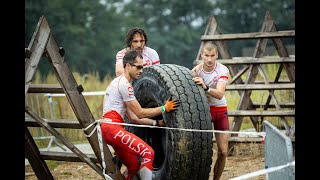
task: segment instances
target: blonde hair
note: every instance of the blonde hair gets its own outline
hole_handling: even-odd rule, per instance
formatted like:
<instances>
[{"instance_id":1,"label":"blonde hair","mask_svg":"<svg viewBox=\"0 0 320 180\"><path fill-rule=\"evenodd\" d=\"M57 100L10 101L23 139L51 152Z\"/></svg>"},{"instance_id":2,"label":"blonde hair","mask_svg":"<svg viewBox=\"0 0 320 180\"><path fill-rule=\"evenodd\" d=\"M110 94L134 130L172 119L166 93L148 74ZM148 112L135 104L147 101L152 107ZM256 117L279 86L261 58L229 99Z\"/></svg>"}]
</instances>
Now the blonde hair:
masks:
<instances>
[{"instance_id":1,"label":"blonde hair","mask_svg":"<svg viewBox=\"0 0 320 180\"><path fill-rule=\"evenodd\" d=\"M206 41L208 42L205 42L203 46L202 51L205 49L209 51L213 50L214 48L217 53L217 46L213 43L210 41Z\"/></svg>"}]
</instances>

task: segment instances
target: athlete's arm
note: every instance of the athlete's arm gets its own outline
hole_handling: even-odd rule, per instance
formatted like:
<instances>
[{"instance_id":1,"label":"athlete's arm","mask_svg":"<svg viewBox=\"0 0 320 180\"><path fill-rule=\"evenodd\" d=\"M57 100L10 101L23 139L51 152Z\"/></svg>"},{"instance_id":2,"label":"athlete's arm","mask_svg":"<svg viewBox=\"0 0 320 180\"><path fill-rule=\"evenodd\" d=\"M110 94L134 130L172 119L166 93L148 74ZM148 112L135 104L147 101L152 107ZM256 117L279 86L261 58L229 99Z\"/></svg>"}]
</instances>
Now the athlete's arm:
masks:
<instances>
[{"instance_id":1,"label":"athlete's arm","mask_svg":"<svg viewBox=\"0 0 320 180\"><path fill-rule=\"evenodd\" d=\"M126 105L139 119L144 118L148 118L156 116L162 114L161 107L151 108L142 108L138 101L136 99L131 101L126 101L125 103Z\"/></svg>"},{"instance_id":2,"label":"athlete's arm","mask_svg":"<svg viewBox=\"0 0 320 180\"><path fill-rule=\"evenodd\" d=\"M131 110L127 109L127 113L126 114L127 116L131 123L132 122L136 124L147 125L157 126L161 126L161 127L165 126L165 123L163 119L161 120L155 120L147 118L143 118L139 119Z\"/></svg>"},{"instance_id":3,"label":"athlete's arm","mask_svg":"<svg viewBox=\"0 0 320 180\"><path fill-rule=\"evenodd\" d=\"M116 68L115 72L117 77L121 75L121 73L122 75L124 71L123 64L123 63L118 62L117 64L116 62L116 66L115 70Z\"/></svg>"},{"instance_id":4,"label":"athlete's arm","mask_svg":"<svg viewBox=\"0 0 320 180\"><path fill-rule=\"evenodd\" d=\"M131 122L135 123L136 124L152 125L155 125L156 123L156 121L148 118L139 118L129 109L128 108L126 114L128 118L130 121Z\"/></svg>"},{"instance_id":5,"label":"athlete's arm","mask_svg":"<svg viewBox=\"0 0 320 180\"><path fill-rule=\"evenodd\" d=\"M218 82L216 88L217 89L211 88L209 88L207 92L213 97L220 100L222 99L225 93L226 85L226 83L222 82Z\"/></svg>"},{"instance_id":6,"label":"athlete's arm","mask_svg":"<svg viewBox=\"0 0 320 180\"><path fill-rule=\"evenodd\" d=\"M126 101L124 102L127 107L140 119L143 118L148 118L156 116L161 114L163 110L164 111L169 112L176 109L179 105L178 101L176 100L172 100L172 99L170 96L166 101L165 105L162 107L163 106L152 108L142 108L138 101L135 99L130 101Z\"/></svg>"}]
</instances>

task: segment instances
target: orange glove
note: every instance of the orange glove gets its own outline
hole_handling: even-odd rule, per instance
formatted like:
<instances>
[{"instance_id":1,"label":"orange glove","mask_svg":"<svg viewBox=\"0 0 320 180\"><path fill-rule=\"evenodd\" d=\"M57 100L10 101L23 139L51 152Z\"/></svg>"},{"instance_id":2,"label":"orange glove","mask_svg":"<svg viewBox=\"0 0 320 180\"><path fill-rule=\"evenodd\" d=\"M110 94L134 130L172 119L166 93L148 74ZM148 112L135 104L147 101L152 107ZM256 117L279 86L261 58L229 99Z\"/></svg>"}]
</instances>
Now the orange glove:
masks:
<instances>
[{"instance_id":1,"label":"orange glove","mask_svg":"<svg viewBox=\"0 0 320 180\"><path fill-rule=\"evenodd\" d=\"M176 109L176 107L180 106L179 105L178 101L176 100L172 100L172 97L169 97L166 101L165 105L164 106L166 112L169 112Z\"/></svg>"}]
</instances>

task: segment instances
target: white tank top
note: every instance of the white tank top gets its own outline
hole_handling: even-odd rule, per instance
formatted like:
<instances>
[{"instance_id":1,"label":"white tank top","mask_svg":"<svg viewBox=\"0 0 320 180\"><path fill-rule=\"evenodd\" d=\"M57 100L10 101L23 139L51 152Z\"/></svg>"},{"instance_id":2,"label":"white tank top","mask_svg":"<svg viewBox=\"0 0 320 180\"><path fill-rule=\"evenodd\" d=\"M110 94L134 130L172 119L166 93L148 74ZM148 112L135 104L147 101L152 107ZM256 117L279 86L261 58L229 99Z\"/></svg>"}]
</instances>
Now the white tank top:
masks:
<instances>
[{"instance_id":1,"label":"white tank top","mask_svg":"<svg viewBox=\"0 0 320 180\"><path fill-rule=\"evenodd\" d=\"M194 67L192 71L193 71L195 77L201 77L208 88L216 88L218 82L222 82L226 84L227 86L228 80L229 69L227 67L220 63L216 61L216 64L214 69L210 72L205 72L203 68L203 63L201 63ZM207 91L206 93L208 98L209 105L212 106L227 106L227 104L225 96L220 100L215 98L210 95L207 94Z\"/></svg>"},{"instance_id":2,"label":"white tank top","mask_svg":"<svg viewBox=\"0 0 320 180\"><path fill-rule=\"evenodd\" d=\"M131 84L124 75L121 75L111 81L107 88L105 92L105 96L103 104L103 115L107 112L114 110L120 114L123 119L127 109L127 108L124 102L135 100L136 98L134 95L134 90Z\"/></svg>"},{"instance_id":3,"label":"white tank top","mask_svg":"<svg viewBox=\"0 0 320 180\"><path fill-rule=\"evenodd\" d=\"M143 50L142 57L143 55L143 66L147 67L150 66L158 64L160 64L160 61L158 53L153 49L149 47L145 46ZM116 64L119 63L123 63L123 58L126 52L126 49L124 49L120 51L116 54Z\"/></svg>"}]
</instances>

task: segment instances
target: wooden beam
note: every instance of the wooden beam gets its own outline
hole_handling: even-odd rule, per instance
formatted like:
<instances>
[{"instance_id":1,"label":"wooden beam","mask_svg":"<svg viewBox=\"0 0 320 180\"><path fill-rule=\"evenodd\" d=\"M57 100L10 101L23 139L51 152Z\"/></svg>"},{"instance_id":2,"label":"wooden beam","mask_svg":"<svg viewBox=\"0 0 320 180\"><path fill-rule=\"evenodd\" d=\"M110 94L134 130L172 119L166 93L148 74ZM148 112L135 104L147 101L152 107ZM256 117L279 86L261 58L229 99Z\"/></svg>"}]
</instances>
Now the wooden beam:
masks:
<instances>
[{"instance_id":1,"label":"wooden beam","mask_svg":"<svg viewBox=\"0 0 320 180\"><path fill-rule=\"evenodd\" d=\"M225 40L233 40L252 39L271 38L277 38L294 37L295 35L295 30L290 30L288 31L267 32L260 32L242 33L229 34L213 35L205 35L201 36L201 40L203 41L207 41L212 40L210 41Z\"/></svg>"},{"instance_id":2,"label":"wooden beam","mask_svg":"<svg viewBox=\"0 0 320 180\"><path fill-rule=\"evenodd\" d=\"M29 86L28 93L64 93L64 91L60 84L32 84Z\"/></svg>"},{"instance_id":3,"label":"wooden beam","mask_svg":"<svg viewBox=\"0 0 320 180\"><path fill-rule=\"evenodd\" d=\"M44 119L51 127L56 128L60 128L77 129L82 129L82 127L78 121L76 120L70 120L60 119L56 120ZM37 121L27 118L29 119L25 119L25 122L26 126L31 127L41 127L41 126Z\"/></svg>"},{"instance_id":4,"label":"wooden beam","mask_svg":"<svg viewBox=\"0 0 320 180\"><path fill-rule=\"evenodd\" d=\"M45 151L40 151L40 154L43 159L48 160L62 161L73 162L83 162L77 155L71 152L63 152ZM88 157L95 163L99 163L96 156L93 154L84 154Z\"/></svg>"},{"instance_id":5,"label":"wooden beam","mask_svg":"<svg viewBox=\"0 0 320 180\"><path fill-rule=\"evenodd\" d=\"M32 137L27 127L25 125L25 156L26 156L28 160L38 179L45 179L52 180L54 179L47 165L44 160L41 156L39 150Z\"/></svg>"},{"instance_id":6,"label":"wooden beam","mask_svg":"<svg viewBox=\"0 0 320 180\"><path fill-rule=\"evenodd\" d=\"M261 108L261 107L263 108L267 106L267 108L275 108L275 104L273 103L268 104L266 103L254 103L253 106L255 108ZM295 102L280 102L279 104L281 107L282 108L295 108Z\"/></svg>"},{"instance_id":7,"label":"wooden beam","mask_svg":"<svg viewBox=\"0 0 320 180\"><path fill-rule=\"evenodd\" d=\"M55 74L59 82L62 87L71 106L79 122L83 128L86 128L94 122L95 120L82 93L84 89L80 89L66 61L64 55L60 49L54 37L51 35L47 44L46 49L46 54L50 64L51 64L54 69ZM112 161L113 156L110 151L105 141L101 141L102 145L102 150L99 145L98 134L93 125L87 129L83 131L87 136L93 131L93 135L87 137L90 144L92 148L102 167L102 157L101 153L103 153L104 160L105 164L105 168L106 174L110 174L111 178L117 180L117 179L122 180L123 178L122 174L117 169L117 167ZM95 170L97 169L93 166L90 166ZM101 168L98 173L101 175Z\"/></svg>"},{"instance_id":8,"label":"wooden beam","mask_svg":"<svg viewBox=\"0 0 320 180\"><path fill-rule=\"evenodd\" d=\"M291 81L290 80L282 79L278 79L274 81L275 82L271 81L268 83L270 84L278 84L287 83L291 83ZM255 84L266 84L264 83L266 82L257 80L256 79Z\"/></svg>"},{"instance_id":9,"label":"wooden beam","mask_svg":"<svg viewBox=\"0 0 320 180\"><path fill-rule=\"evenodd\" d=\"M230 137L229 139L229 143L261 143L263 138L261 137ZM295 144L295 138L293 137L291 138L290 138L293 144L294 142ZM215 138L213 138L213 142L216 142Z\"/></svg>"},{"instance_id":10,"label":"wooden beam","mask_svg":"<svg viewBox=\"0 0 320 180\"><path fill-rule=\"evenodd\" d=\"M25 95L27 94L28 90L29 87L31 83L36 69L42 56L44 51L45 51L45 47L51 34L51 32L48 24L44 16L41 16L41 17L36 28L36 30L33 35L28 47L27 50L25 48L25 52L27 52L25 60ZM29 56L31 57L29 59L28 55Z\"/></svg>"},{"instance_id":11,"label":"wooden beam","mask_svg":"<svg viewBox=\"0 0 320 180\"><path fill-rule=\"evenodd\" d=\"M244 57L236 57L238 58L228 59L217 59L217 61L225 65L234 65L251 64L269 64L286 63L295 63L295 57L274 57L262 58Z\"/></svg>"},{"instance_id":12,"label":"wooden beam","mask_svg":"<svg viewBox=\"0 0 320 180\"><path fill-rule=\"evenodd\" d=\"M96 164L92 162L90 158L89 158L84 154L74 145L66 138L61 135L58 131L53 128L45 121L35 113L32 111L27 107L25 107L25 112L31 117L37 121L37 123L47 130L58 139L67 147L73 152L78 155L79 159L80 157L82 161L86 163L100 175L103 177L105 177L104 176L100 167Z\"/></svg>"},{"instance_id":13,"label":"wooden beam","mask_svg":"<svg viewBox=\"0 0 320 180\"><path fill-rule=\"evenodd\" d=\"M227 85L226 89L227 91L242 90L290 90L290 89L294 90L295 88L295 83L283 83L281 84L235 84Z\"/></svg>"},{"instance_id":14,"label":"wooden beam","mask_svg":"<svg viewBox=\"0 0 320 180\"><path fill-rule=\"evenodd\" d=\"M268 110L264 111L254 110L234 110L232 111L228 111L228 116L240 117L255 116L260 117L269 116L269 117L276 116L274 117L283 116L290 116L294 117L295 115L295 110Z\"/></svg>"},{"instance_id":15,"label":"wooden beam","mask_svg":"<svg viewBox=\"0 0 320 180\"><path fill-rule=\"evenodd\" d=\"M225 65L235 65L252 64L270 64L289 63L295 63L295 56L285 57L279 57L269 56L271 57L266 56L261 58L247 57L235 57L231 59L217 59L217 62L219 62ZM199 62L199 63L203 61L201 60L200 59ZM199 61L197 60L194 61Z\"/></svg>"}]
</instances>

